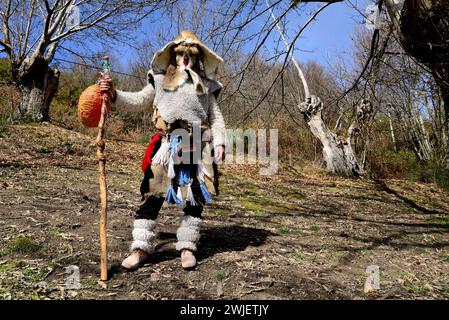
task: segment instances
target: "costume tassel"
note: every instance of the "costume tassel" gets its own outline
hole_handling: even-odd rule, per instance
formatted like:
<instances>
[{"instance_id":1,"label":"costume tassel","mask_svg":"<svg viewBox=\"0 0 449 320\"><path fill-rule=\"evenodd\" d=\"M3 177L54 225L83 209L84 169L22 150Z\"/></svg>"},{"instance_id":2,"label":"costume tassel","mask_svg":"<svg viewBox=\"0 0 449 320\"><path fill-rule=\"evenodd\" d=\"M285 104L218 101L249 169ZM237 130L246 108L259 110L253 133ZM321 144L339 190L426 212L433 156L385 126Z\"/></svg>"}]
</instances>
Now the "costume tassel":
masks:
<instances>
[{"instance_id":1,"label":"costume tassel","mask_svg":"<svg viewBox=\"0 0 449 320\"><path fill-rule=\"evenodd\" d=\"M164 142L162 142L160 147L159 149L154 156L153 155L152 162L153 164L162 165L166 164L168 160L168 156L169 144L167 140L167 138L165 138Z\"/></svg>"},{"instance_id":2,"label":"costume tassel","mask_svg":"<svg viewBox=\"0 0 449 320\"><path fill-rule=\"evenodd\" d=\"M177 196L176 192L175 192L173 187L170 183L170 185L168 189L166 194L165 201L170 204L180 204L178 199Z\"/></svg>"},{"instance_id":3,"label":"costume tassel","mask_svg":"<svg viewBox=\"0 0 449 320\"><path fill-rule=\"evenodd\" d=\"M197 205L197 202L195 201L193 193L191 188L191 184L188 185L186 201L190 202L190 205L195 206Z\"/></svg>"},{"instance_id":4,"label":"costume tassel","mask_svg":"<svg viewBox=\"0 0 449 320\"><path fill-rule=\"evenodd\" d=\"M198 164L197 169L197 177L200 182L203 181L205 181L205 177L203 172L201 171L200 164Z\"/></svg>"},{"instance_id":5,"label":"costume tassel","mask_svg":"<svg viewBox=\"0 0 449 320\"><path fill-rule=\"evenodd\" d=\"M168 170L167 175L169 177L172 179L175 177L174 162L174 160L172 156L171 156L169 160L168 166Z\"/></svg>"},{"instance_id":6,"label":"costume tassel","mask_svg":"<svg viewBox=\"0 0 449 320\"><path fill-rule=\"evenodd\" d=\"M205 167L202 162L199 162L198 165L198 171L200 176L203 177L204 177L204 175L210 178L211 178L211 175L210 174Z\"/></svg>"},{"instance_id":7,"label":"costume tassel","mask_svg":"<svg viewBox=\"0 0 449 320\"><path fill-rule=\"evenodd\" d=\"M208 190L207 191L207 187L204 182L201 182L200 184L200 188L206 203L208 203L212 202L212 197Z\"/></svg>"},{"instance_id":8,"label":"costume tassel","mask_svg":"<svg viewBox=\"0 0 449 320\"><path fill-rule=\"evenodd\" d=\"M174 167L175 158L180 148L181 141L180 137L176 137L172 139L171 140L171 141L168 148L169 153L168 168L167 176L171 178L172 180L175 176L175 172Z\"/></svg>"},{"instance_id":9,"label":"costume tassel","mask_svg":"<svg viewBox=\"0 0 449 320\"><path fill-rule=\"evenodd\" d=\"M190 171L187 169L183 169L179 171L179 185L181 186L185 186L189 184L190 182Z\"/></svg>"},{"instance_id":10,"label":"costume tassel","mask_svg":"<svg viewBox=\"0 0 449 320\"><path fill-rule=\"evenodd\" d=\"M181 187L178 186L177 193L177 198L179 202L179 204L182 204L180 205L184 204L184 202L182 192Z\"/></svg>"},{"instance_id":11,"label":"costume tassel","mask_svg":"<svg viewBox=\"0 0 449 320\"><path fill-rule=\"evenodd\" d=\"M176 137L172 139L169 145L169 148L168 148L170 155L175 155L180 149L181 142L181 138L180 137Z\"/></svg>"}]
</instances>

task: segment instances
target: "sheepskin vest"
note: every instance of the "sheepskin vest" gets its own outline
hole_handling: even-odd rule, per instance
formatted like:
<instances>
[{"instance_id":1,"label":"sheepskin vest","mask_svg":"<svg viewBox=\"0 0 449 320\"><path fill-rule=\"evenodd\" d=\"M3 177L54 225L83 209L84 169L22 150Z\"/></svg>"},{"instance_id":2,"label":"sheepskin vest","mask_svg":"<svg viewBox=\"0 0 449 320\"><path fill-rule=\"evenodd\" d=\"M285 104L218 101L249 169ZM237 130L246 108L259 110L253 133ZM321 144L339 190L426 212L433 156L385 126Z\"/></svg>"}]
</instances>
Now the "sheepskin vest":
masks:
<instances>
[{"instance_id":1,"label":"sheepskin vest","mask_svg":"<svg viewBox=\"0 0 449 320\"><path fill-rule=\"evenodd\" d=\"M178 87L176 91L167 91L162 88L162 84L164 80L165 74L155 74L154 79L155 96L153 104L154 106L158 110L162 118L166 123L170 124L178 120L183 120L187 122L191 125L195 124L199 125L207 123L209 110L213 102L212 97L218 98L220 92L222 87L219 82L212 80L203 78L202 80L207 89L206 93L202 95L198 95L190 78L182 86Z\"/></svg>"}]
</instances>

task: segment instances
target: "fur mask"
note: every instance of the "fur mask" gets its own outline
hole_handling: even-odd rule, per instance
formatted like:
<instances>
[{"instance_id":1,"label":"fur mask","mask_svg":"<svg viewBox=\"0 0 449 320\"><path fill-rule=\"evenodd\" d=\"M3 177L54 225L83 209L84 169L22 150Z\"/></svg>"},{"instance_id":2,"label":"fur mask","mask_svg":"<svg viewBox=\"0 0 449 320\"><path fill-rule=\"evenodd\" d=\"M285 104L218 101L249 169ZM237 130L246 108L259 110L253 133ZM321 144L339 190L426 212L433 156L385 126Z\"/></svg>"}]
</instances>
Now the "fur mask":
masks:
<instances>
[{"instance_id":1,"label":"fur mask","mask_svg":"<svg viewBox=\"0 0 449 320\"><path fill-rule=\"evenodd\" d=\"M201 78L215 80L217 73L218 65L224 60L204 44L200 40L193 32L184 29L175 39L167 44L161 49L154 54L151 64L152 71L156 74L165 74L167 78L164 80L163 89L173 91L185 83L190 75L195 85L198 94L203 94L207 92L207 87L202 83ZM179 52L189 56L189 61L185 67L184 62L184 56L176 59Z\"/></svg>"},{"instance_id":2,"label":"fur mask","mask_svg":"<svg viewBox=\"0 0 449 320\"><path fill-rule=\"evenodd\" d=\"M200 48L194 44L181 43L174 48L171 55L170 64L167 68L163 85L163 89L170 91L175 91L187 81L189 76L191 77L198 95L202 95L207 92L206 88L201 80L199 74L203 74L200 67Z\"/></svg>"}]
</instances>

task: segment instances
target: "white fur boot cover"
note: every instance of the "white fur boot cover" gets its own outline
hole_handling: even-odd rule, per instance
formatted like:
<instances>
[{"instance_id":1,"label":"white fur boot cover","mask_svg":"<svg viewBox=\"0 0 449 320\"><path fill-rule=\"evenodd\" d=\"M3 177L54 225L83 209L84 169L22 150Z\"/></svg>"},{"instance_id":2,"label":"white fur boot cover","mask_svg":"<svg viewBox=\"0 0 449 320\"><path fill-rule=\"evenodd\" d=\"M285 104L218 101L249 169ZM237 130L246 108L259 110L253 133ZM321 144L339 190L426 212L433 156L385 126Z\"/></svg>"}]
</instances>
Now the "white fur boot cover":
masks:
<instances>
[{"instance_id":1,"label":"white fur boot cover","mask_svg":"<svg viewBox=\"0 0 449 320\"><path fill-rule=\"evenodd\" d=\"M200 228L202 223L202 219L190 216L183 216L181 219L181 224L177 231L177 239L178 241L176 245L176 250L189 249L187 250L196 251L197 249L197 244L200 238Z\"/></svg>"},{"instance_id":2,"label":"white fur boot cover","mask_svg":"<svg viewBox=\"0 0 449 320\"><path fill-rule=\"evenodd\" d=\"M131 251L135 249L140 249L150 254L152 250L152 246L151 242L155 239L156 235L153 231L156 224L154 220L140 219L136 219L134 222L134 228L132 232L133 237L133 241L131 245Z\"/></svg>"}]
</instances>

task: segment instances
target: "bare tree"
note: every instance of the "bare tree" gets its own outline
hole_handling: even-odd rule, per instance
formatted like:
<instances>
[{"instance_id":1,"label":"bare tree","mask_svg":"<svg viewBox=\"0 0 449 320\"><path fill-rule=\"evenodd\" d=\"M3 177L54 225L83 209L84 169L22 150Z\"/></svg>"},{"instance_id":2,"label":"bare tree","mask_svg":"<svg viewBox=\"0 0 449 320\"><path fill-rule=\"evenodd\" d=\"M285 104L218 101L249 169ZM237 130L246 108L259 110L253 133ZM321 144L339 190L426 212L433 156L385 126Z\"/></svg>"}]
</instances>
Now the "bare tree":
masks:
<instances>
[{"instance_id":1,"label":"bare tree","mask_svg":"<svg viewBox=\"0 0 449 320\"><path fill-rule=\"evenodd\" d=\"M446 136L449 136L449 45L448 41L449 37L449 0L385 0L386 5L391 19L395 25L400 42L407 53L429 68L439 87L444 104L446 131ZM449 143L447 149L447 160L446 167L449 168Z\"/></svg>"},{"instance_id":2,"label":"bare tree","mask_svg":"<svg viewBox=\"0 0 449 320\"><path fill-rule=\"evenodd\" d=\"M363 127L371 121L373 117L373 108L371 102L367 100L363 100L357 105L354 119L348 128L346 136L340 137L329 129L322 118L323 104L319 97L310 94L309 86L305 76L299 64L294 57L291 49L294 43L289 43L272 10L268 1L266 0L266 5L279 33L289 55L299 75L304 91L305 97L304 102L300 103L298 107L302 114L313 135L322 143L324 159L328 170L333 173L346 176L361 176L363 173L363 169L358 160L353 148L353 142L359 135ZM317 11L309 20L306 25L315 18L320 11L330 4L326 4Z\"/></svg>"},{"instance_id":3,"label":"bare tree","mask_svg":"<svg viewBox=\"0 0 449 320\"><path fill-rule=\"evenodd\" d=\"M48 113L49 105L58 88L59 78L59 71L55 68L49 67L57 51L63 48L76 54L73 45L80 34L90 41L96 40L116 40L126 36L126 30L132 30L130 26L135 26L142 18L164 5L166 1L138 0L41 0L2 0L0 6L0 20L2 28L0 35L0 53L6 53L11 63L13 82L20 91L21 99L19 107L14 116L15 120L43 121L48 119Z\"/></svg>"}]
</instances>

